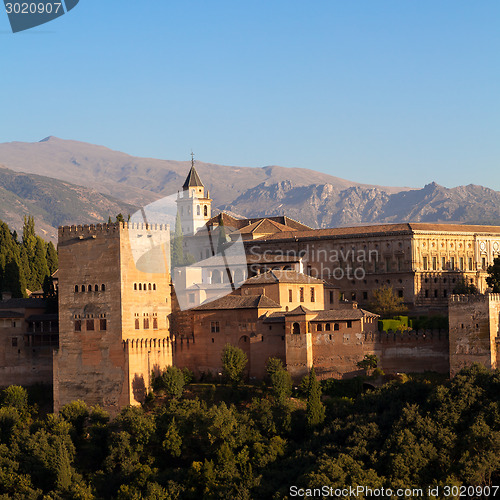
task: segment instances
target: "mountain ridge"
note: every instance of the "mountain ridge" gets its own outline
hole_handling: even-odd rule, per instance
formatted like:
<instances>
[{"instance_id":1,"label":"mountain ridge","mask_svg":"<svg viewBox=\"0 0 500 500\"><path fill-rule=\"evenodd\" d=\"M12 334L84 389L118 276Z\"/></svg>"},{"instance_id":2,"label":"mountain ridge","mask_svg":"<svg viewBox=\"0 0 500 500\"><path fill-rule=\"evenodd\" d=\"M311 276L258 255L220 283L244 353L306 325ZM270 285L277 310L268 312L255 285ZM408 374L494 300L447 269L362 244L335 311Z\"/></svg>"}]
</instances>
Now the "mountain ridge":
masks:
<instances>
[{"instance_id":1,"label":"mountain ridge","mask_svg":"<svg viewBox=\"0 0 500 500\"><path fill-rule=\"evenodd\" d=\"M399 222L500 223L500 193L489 188L472 184L450 188L431 182L420 188L381 186L360 183L308 169L290 168L273 165L261 167L244 167L221 165L196 161L196 167L213 200L213 209L227 210L247 217L285 215L315 227L326 227ZM16 142L0 143L0 163L10 168L10 174L36 175L71 184L65 187L66 204L70 191L75 198L74 205L93 199L100 211L93 213L88 203L78 214L78 223L84 213L92 223L106 208L125 211L146 205L180 189L189 170L190 162L136 157L101 146L49 136L36 143ZM47 188L47 181L23 179L23 191L16 191L12 178L9 185L0 184L6 204L15 202L20 212L32 209L44 210L44 222L54 229L54 220L47 218L43 197L56 199L59 195ZM76 214L75 207L67 206L65 215L59 210L58 220L70 221ZM39 185L40 195L36 196L29 182Z\"/></svg>"}]
</instances>

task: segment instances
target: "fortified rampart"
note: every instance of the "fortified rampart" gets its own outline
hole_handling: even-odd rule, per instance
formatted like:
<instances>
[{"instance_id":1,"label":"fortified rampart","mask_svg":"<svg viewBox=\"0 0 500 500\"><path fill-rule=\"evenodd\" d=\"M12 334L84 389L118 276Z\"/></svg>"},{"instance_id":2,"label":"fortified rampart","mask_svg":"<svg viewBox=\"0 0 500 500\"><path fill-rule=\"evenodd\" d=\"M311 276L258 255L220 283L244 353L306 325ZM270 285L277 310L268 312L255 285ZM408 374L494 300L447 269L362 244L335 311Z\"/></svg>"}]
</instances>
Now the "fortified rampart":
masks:
<instances>
[{"instance_id":1,"label":"fortified rampart","mask_svg":"<svg viewBox=\"0 0 500 500\"><path fill-rule=\"evenodd\" d=\"M151 371L162 369L172 364L169 327L171 308L169 262L169 225L115 223L64 227L59 228L59 321L60 333L59 348L54 357L54 410L75 399L83 399L89 404L99 404L114 413L124 406L141 403L150 385Z\"/></svg>"},{"instance_id":2,"label":"fortified rampart","mask_svg":"<svg viewBox=\"0 0 500 500\"><path fill-rule=\"evenodd\" d=\"M476 362L482 364L488 368L493 369L498 368L498 364L500 345L499 318L500 314L500 294L488 293L484 295L454 295L450 297L449 302L450 359L450 376L455 375L459 370Z\"/></svg>"}]
</instances>

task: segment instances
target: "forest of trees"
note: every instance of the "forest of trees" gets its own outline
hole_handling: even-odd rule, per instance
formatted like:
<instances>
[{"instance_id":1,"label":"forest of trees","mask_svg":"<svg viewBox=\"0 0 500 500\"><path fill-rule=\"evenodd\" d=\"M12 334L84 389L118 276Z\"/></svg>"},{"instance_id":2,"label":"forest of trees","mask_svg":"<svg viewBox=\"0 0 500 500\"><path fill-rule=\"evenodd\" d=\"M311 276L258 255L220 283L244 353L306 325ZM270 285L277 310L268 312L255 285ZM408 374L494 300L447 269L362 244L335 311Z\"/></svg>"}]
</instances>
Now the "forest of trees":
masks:
<instances>
[{"instance_id":1,"label":"forest of trees","mask_svg":"<svg viewBox=\"0 0 500 500\"><path fill-rule=\"evenodd\" d=\"M260 385L246 386L236 377L228 384L194 383L190 374L172 367L154 382L155 389L143 406L125 408L113 421L100 407L89 407L79 400L67 405L57 414L43 414L21 387L9 387L3 392L0 410L0 499L291 499L290 487L309 488L361 485L374 488L421 487L427 499L427 486L462 485L498 485L500 480L500 371L491 372L477 365L463 370L449 382L430 374L403 378L389 382L379 389L363 392L362 380L318 382L313 372L295 389L279 361L271 360L268 365L268 380ZM227 375L239 364L234 356L226 356L232 359ZM342 498L367 498L349 495Z\"/></svg>"},{"instance_id":2,"label":"forest of trees","mask_svg":"<svg viewBox=\"0 0 500 500\"><path fill-rule=\"evenodd\" d=\"M35 225L33 217L29 216L24 219L23 233L20 239L16 231L11 232L7 224L0 220L0 292L11 292L13 297L27 297L26 289L31 291L46 290L50 285L48 277L57 270L58 264L57 251L52 242L47 243L35 233Z\"/></svg>"}]
</instances>

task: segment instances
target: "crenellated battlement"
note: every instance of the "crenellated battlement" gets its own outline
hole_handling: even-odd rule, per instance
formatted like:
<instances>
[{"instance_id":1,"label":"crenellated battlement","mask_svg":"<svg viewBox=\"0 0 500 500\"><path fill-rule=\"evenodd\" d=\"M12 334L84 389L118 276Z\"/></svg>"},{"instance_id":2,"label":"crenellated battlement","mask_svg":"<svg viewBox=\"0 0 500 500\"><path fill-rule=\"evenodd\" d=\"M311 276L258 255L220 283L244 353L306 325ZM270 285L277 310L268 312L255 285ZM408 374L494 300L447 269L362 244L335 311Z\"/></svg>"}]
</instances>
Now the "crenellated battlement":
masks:
<instances>
[{"instance_id":1,"label":"crenellated battlement","mask_svg":"<svg viewBox=\"0 0 500 500\"><path fill-rule=\"evenodd\" d=\"M366 333L363 339L367 342L395 343L422 342L432 342L439 341L448 342L448 331L438 330L411 330L402 332L385 331L381 331L373 333Z\"/></svg>"},{"instance_id":2,"label":"crenellated battlement","mask_svg":"<svg viewBox=\"0 0 500 500\"><path fill-rule=\"evenodd\" d=\"M118 222L116 223L88 224L82 225L60 226L58 229L58 233L59 241L80 237L89 237L104 234L109 235L115 233L131 230L136 231L169 231L170 227L168 224L157 224L130 222Z\"/></svg>"},{"instance_id":3,"label":"crenellated battlement","mask_svg":"<svg viewBox=\"0 0 500 500\"><path fill-rule=\"evenodd\" d=\"M461 295L451 295L449 299L449 305L452 306L461 303L470 303L493 302L500 302L500 294L496 293L485 293L487 294Z\"/></svg>"}]
</instances>

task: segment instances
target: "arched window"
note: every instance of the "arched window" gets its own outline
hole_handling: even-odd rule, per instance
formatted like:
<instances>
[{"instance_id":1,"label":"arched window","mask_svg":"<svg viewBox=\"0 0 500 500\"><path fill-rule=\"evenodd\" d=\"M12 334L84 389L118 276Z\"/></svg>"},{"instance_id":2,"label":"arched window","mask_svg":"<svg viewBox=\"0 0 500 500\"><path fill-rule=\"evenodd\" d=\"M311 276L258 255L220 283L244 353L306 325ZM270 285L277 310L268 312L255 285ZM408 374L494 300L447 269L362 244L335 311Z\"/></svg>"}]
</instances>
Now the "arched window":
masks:
<instances>
[{"instance_id":1,"label":"arched window","mask_svg":"<svg viewBox=\"0 0 500 500\"><path fill-rule=\"evenodd\" d=\"M143 285L143 290L146 291L147 290L147 286L145 282Z\"/></svg>"},{"instance_id":2,"label":"arched window","mask_svg":"<svg viewBox=\"0 0 500 500\"><path fill-rule=\"evenodd\" d=\"M98 292L99 290L99 288L98 284L95 284L94 289L94 291Z\"/></svg>"},{"instance_id":3,"label":"arched window","mask_svg":"<svg viewBox=\"0 0 500 500\"><path fill-rule=\"evenodd\" d=\"M197 215L199 216L201 214L200 207L201 206L197 205Z\"/></svg>"},{"instance_id":4,"label":"arched window","mask_svg":"<svg viewBox=\"0 0 500 500\"><path fill-rule=\"evenodd\" d=\"M148 285L148 290L152 290L152 285L150 282Z\"/></svg>"},{"instance_id":5,"label":"arched window","mask_svg":"<svg viewBox=\"0 0 500 500\"><path fill-rule=\"evenodd\" d=\"M140 283L138 284L139 290L142 290L142 284Z\"/></svg>"},{"instance_id":6,"label":"arched window","mask_svg":"<svg viewBox=\"0 0 500 500\"><path fill-rule=\"evenodd\" d=\"M222 282L222 278L221 273L219 270L216 269L212 271L212 283L220 283Z\"/></svg>"},{"instance_id":7,"label":"arched window","mask_svg":"<svg viewBox=\"0 0 500 500\"><path fill-rule=\"evenodd\" d=\"M86 289L85 285L82 285L81 287L81 291L84 292L86 291Z\"/></svg>"},{"instance_id":8,"label":"arched window","mask_svg":"<svg viewBox=\"0 0 500 500\"><path fill-rule=\"evenodd\" d=\"M106 289L105 284L101 284L101 291L105 291Z\"/></svg>"},{"instance_id":9,"label":"arched window","mask_svg":"<svg viewBox=\"0 0 500 500\"><path fill-rule=\"evenodd\" d=\"M300 334L300 327L299 323L293 323L292 328L292 334Z\"/></svg>"},{"instance_id":10,"label":"arched window","mask_svg":"<svg viewBox=\"0 0 500 500\"><path fill-rule=\"evenodd\" d=\"M204 207L204 216L207 217L208 215L208 207L206 204Z\"/></svg>"},{"instance_id":11,"label":"arched window","mask_svg":"<svg viewBox=\"0 0 500 500\"><path fill-rule=\"evenodd\" d=\"M134 283L134 290L137 290L137 283Z\"/></svg>"},{"instance_id":12,"label":"arched window","mask_svg":"<svg viewBox=\"0 0 500 500\"><path fill-rule=\"evenodd\" d=\"M75 293L78 293L79 291L79 286L77 285L75 285Z\"/></svg>"},{"instance_id":13,"label":"arched window","mask_svg":"<svg viewBox=\"0 0 500 500\"><path fill-rule=\"evenodd\" d=\"M338 323L335 323L334 326L334 331L339 331L340 328Z\"/></svg>"},{"instance_id":14,"label":"arched window","mask_svg":"<svg viewBox=\"0 0 500 500\"><path fill-rule=\"evenodd\" d=\"M153 283L153 290L156 291L156 283Z\"/></svg>"},{"instance_id":15,"label":"arched window","mask_svg":"<svg viewBox=\"0 0 500 500\"><path fill-rule=\"evenodd\" d=\"M135 329L139 329L140 325L139 319L135 319Z\"/></svg>"},{"instance_id":16,"label":"arched window","mask_svg":"<svg viewBox=\"0 0 500 500\"><path fill-rule=\"evenodd\" d=\"M92 291L92 287L89 283L88 288L88 292L91 292Z\"/></svg>"},{"instance_id":17,"label":"arched window","mask_svg":"<svg viewBox=\"0 0 500 500\"><path fill-rule=\"evenodd\" d=\"M317 331L322 331L322 324L318 323L320 324L317 324Z\"/></svg>"},{"instance_id":18,"label":"arched window","mask_svg":"<svg viewBox=\"0 0 500 500\"><path fill-rule=\"evenodd\" d=\"M330 323L327 323L325 326L325 331L331 331L331 327Z\"/></svg>"}]
</instances>

